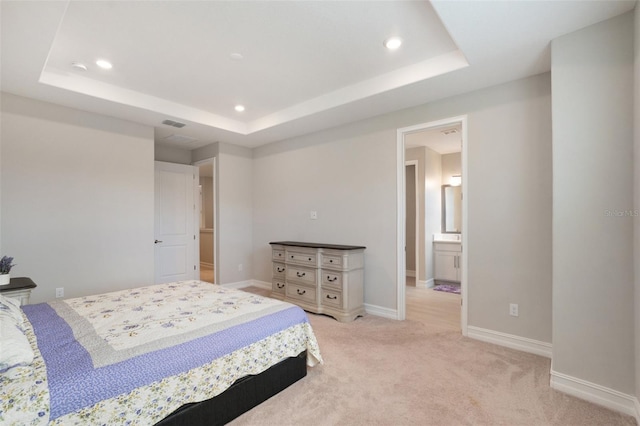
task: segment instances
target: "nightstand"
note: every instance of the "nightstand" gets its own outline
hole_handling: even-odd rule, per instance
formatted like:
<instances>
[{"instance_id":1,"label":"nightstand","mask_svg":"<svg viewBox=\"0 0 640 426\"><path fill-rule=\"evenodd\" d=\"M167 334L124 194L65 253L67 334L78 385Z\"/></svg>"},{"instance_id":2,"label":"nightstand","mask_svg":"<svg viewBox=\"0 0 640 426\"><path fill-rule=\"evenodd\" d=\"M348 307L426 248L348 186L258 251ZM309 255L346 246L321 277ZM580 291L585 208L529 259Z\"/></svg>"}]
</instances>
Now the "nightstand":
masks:
<instances>
[{"instance_id":1,"label":"nightstand","mask_svg":"<svg viewBox=\"0 0 640 426\"><path fill-rule=\"evenodd\" d=\"M37 287L35 283L31 279L27 277L19 277L10 279L10 284L6 285L0 286L0 292L3 296L13 298L19 300L20 305L25 305L29 303L30 295L32 289Z\"/></svg>"}]
</instances>

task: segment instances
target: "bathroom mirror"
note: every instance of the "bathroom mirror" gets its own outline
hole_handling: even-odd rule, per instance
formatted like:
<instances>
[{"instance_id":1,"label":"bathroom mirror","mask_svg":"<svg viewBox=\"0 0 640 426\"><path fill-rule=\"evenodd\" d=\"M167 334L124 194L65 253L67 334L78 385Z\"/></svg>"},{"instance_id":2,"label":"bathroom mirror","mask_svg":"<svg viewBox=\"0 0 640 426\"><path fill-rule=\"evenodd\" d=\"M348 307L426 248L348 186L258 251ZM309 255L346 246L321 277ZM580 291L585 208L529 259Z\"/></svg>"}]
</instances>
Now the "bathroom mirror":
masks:
<instances>
[{"instance_id":1,"label":"bathroom mirror","mask_svg":"<svg viewBox=\"0 0 640 426\"><path fill-rule=\"evenodd\" d=\"M442 233L460 233L462 230L462 191L461 186L442 185Z\"/></svg>"}]
</instances>

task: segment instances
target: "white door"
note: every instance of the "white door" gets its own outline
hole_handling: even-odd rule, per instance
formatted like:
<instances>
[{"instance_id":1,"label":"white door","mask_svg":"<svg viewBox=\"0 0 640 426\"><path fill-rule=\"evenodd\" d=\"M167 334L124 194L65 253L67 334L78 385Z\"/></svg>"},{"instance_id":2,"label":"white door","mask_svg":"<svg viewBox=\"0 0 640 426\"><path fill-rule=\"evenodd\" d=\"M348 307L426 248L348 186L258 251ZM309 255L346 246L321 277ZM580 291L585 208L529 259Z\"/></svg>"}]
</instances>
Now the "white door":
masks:
<instances>
[{"instance_id":1,"label":"white door","mask_svg":"<svg viewBox=\"0 0 640 426\"><path fill-rule=\"evenodd\" d=\"M195 218L197 214L195 193L198 189L197 168L193 166L161 162L155 162L155 283L163 283L181 280L190 280L198 278L198 263L196 245L198 241L198 223Z\"/></svg>"}]
</instances>

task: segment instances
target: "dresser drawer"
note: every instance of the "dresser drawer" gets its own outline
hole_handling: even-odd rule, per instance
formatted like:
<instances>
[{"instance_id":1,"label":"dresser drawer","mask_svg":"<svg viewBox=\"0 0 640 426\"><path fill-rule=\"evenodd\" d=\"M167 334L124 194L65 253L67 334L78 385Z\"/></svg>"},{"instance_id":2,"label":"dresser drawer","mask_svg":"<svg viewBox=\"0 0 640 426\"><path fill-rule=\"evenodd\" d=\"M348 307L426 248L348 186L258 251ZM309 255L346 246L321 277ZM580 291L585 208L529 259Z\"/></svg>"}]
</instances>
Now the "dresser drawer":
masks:
<instances>
[{"instance_id":1,"label":"dresser drawer","mask_svg":"<svg viewBox=\"0 0 640 426\"><path fill-rule=\"evenodd\" d=\"M309 303L316 303L316 289L300 285L297 285L289 283L286 287L286 293L287 297L289 297L300 300L305 301Z\"/></svg>"},{"instance_id":2,"label":"dresser drawer","mask_svg":"<svg viewBox=\"0 0 640 426\"><path fill-rule=\"evenodd\" d=\"M328 286L335 287L342 290L342 273L334 273L331 271L322 270L322 286Z\"/></svg>"},{"instance_id":3,"label":"dresser drawer","mask_svg":"<svg viewBox=\"0 0 640 426\"><path fill-rule=\"evenodd\" d=\"M323 305L335 307L340 308L342 307L342 292L338 291L334 291L329 289L322 289L322 297L321 302Z\"/></svg>"},{"instance_id":4,"label":"dresser drawer","mask_svg":"<svg viewBox=\"0 0 640 426\"><path fill-rule=\"evenodd\" d=\"M322 266L325 267L332 267L337 268L339 269L343 267L343 257L339 255L334 255L322 254Z\"/></svg>"},{"instance_id":5,"label":"dresser drawer","mask_svg":"<svg viewBox=\"0 0 640 426\"><path fill-rule=\"evenodd\" d=\"M295 266L287 265L286 276L286 280L289 282L297 282L302 283L313 286L317 285L316 276L316 270L314 269Z\"/></svg>"},{"instance_id":6,"label":"dresser drawer","mask_svg":"<svg viewBox=\"0 0 640 426\"><path fill-rule=\"evenodd\" d=\"M272 292L283 294L285 294L285 287L286 289L285 281L284 279L280 280L274 279L272 282Z\"/></svg>"},{"instance_id":7,"label":"dresser drawer","mask_svg":"<svg viewBox=\"0 0 640 426\"><path fill-rule=\"evenodd\" d=\"M277 261L284 262L285 260L285 250L279 250L276 249L272 250L272 260Z\"/></svg>"},{"instance_id":8,"label":"dresser drawer","mask_svg":"<svg viewBox=\"0 0 640 426\"><path fill-rule=\"evenodd\" d=\"M286 262L289 263L303 265L313 267L317 267L317 254L314 252L297 251L287 250L286 253Z\"/></svg>"},{"instance_id":9,"label":"dresser drawer","mask_svg":"<svg viewBox=\"0 0 640 426\"><path fill-rule=\"evenodd\" d=\"M272 268L273 276L274 278L278 277L284 279L286 275L286 266L284 263L280 263L274 262L272 265L273 270Z\"/></svg>"}]
</instances>

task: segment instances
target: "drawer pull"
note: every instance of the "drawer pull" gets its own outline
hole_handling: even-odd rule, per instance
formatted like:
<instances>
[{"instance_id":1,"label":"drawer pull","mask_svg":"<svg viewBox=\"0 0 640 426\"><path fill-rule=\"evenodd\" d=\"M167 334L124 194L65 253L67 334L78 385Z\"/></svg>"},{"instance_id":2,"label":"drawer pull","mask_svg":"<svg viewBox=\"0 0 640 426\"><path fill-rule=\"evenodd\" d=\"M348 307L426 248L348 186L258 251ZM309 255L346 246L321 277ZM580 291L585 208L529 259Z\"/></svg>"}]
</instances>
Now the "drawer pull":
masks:
<instances>
[{"instance_id":1,"label":"drawer pull","mask_svg":"<svg viewBox=\"0 0 640 426\"><path fill-rule=\"evenodd\" d=\"M281 255L282 257L282 253L278 253L279 258Z\"/></svg>"},{"instance_id":2,"label":"drawer pull","mask_svg":"<svg viewBox=\"0 0 640 426\"><path fill-rule=\"evenodd\" d=\"M313 260L311 259L313 258L308 258L309 261Z\"/></svg>"},{"instance_id":3,"label":"drawer pull","mask_svg":"<svg viewBox=\"0 0 640 426\"><path fill-rule=\"evenodd\" d=\"M277 272L284 272L285 270L284 266L283 268L277 267Z\"/></svg>"},{"instance_id":4,"label":"drawer pull","mask_svg":"<svg viewBox=\"0 0 640 426\"><path fill-rule=\"evenodd\" d=\"M277 284L277 288L281 289L285 287L285 284L277 283L276 286Z\"/></svg>"},{"instance_id":5,"label":"drawer pull","mask_svg":"<svg viewBox=\"0 0 640 426\"><path fill-rule=\"evenodd\" d=\"M337 299L337 296L332 296L328 294L327 294L326 298L328 299L335 300Z\"/></svg>"},{"instance_id":6,"label":"drawer pull","mask_svg":"<svg viewBox=\"0 0 640 426\"><path fill-rule=\"evenodd\" d=\"M330 259L329 262L332 263L333 263L333 259Z\"/></svg>"},{"instance_id":7,"label":"drawer pull","mask_svg":"<svg viewBox=\"0 0 640 426\"><path fill-rule=\"evenodd\" d=\"M306 292L306 290L302 290L302 291L299 289L297 289L297 294L300 295L304 295Z\"/></svg>"},{"instance_id":8,"label":"drawer pull","mask_svg":"<svg viewBox=\"0 0 640 426\"><path fill-rule=\"evenodd\" d=\"M331 276L327 276L327 281L329 282L333 282L337 280L338 278L337 276L332 279Z\"/></svg>"},{"instance_id":9,"label":"drawer pull","mask_svg":"<svg viewBox=\"0 0 640 426\"><path fill-rule=\"evenodd\" d=\"M307 274L303 272L304 273L296 272L297 277L301 277L300 278L305 276Z\"/></svg>"},{"instance_id":10,"label":"drawer pull","mask_svg":"<svg viewBox=\"0 0 640 426\"><path fill-rule=\"evenodd\" d=\"M294 257L293 255L290 256L292 260Z\"/></svg>"}]
</instances>

